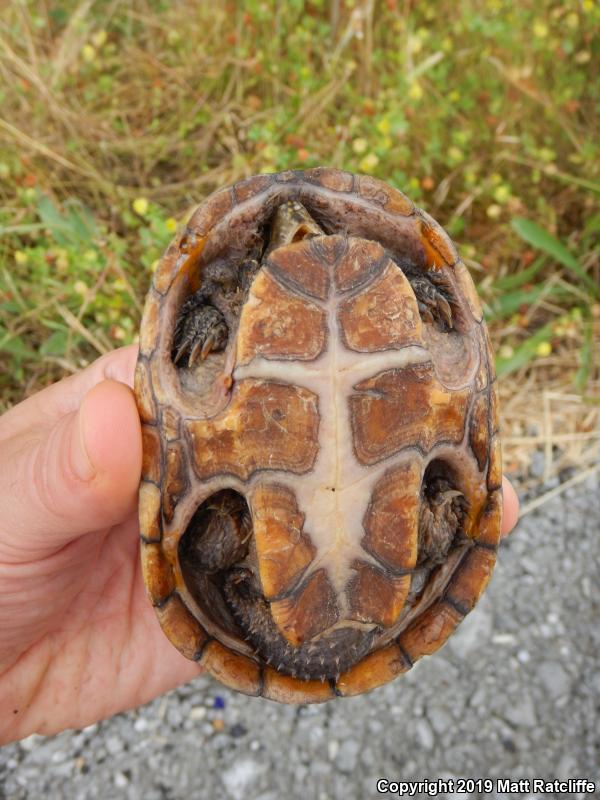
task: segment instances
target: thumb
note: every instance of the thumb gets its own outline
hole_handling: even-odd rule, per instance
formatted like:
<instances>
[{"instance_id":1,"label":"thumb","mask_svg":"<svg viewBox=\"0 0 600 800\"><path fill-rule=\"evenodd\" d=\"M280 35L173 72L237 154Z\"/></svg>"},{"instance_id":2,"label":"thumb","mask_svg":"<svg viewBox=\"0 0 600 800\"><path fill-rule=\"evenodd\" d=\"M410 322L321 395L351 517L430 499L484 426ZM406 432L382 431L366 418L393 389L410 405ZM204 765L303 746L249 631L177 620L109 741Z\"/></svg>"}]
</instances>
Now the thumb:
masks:
<instances>
[{"instance_id":1,"label":"thumb","mask_svg":"<svg viewBox=\"0 0 600 800\"><path fill-rule=\"evenodd\" d=\"M85 393L78 408L54 420L49 427L36 420L31 420L32 428L19 424L20 433L3 443L0 459L0 508L8 509L0 523L0 556L11 561L36 559L47 555L83 533L108 527L121 521L135 509L141 466L141 438L139 418L132 391L125 384L112 380L103 380Z\"/></svg>"}]
</instances>

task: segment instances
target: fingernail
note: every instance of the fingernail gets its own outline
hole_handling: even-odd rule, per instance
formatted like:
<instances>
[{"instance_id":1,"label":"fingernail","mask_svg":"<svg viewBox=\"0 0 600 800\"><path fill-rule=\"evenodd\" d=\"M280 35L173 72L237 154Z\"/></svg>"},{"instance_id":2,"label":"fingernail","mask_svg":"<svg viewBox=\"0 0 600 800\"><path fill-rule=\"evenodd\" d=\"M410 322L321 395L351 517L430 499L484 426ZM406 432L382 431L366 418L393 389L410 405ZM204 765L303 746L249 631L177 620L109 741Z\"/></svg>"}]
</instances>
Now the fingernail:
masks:
<instances>
[{"instance_id":1,"label":"fingernail","mask_svg":"<svg viewBox=\"0 0 600 800\"><path fill-rule=\"evenodd\" d=\"M71 462L73 470L76 475L80 480L88 482L94 477L96 471L87 451L85 440L85 396L73 424L71 444Z\"/></svg>"}]
</instances>

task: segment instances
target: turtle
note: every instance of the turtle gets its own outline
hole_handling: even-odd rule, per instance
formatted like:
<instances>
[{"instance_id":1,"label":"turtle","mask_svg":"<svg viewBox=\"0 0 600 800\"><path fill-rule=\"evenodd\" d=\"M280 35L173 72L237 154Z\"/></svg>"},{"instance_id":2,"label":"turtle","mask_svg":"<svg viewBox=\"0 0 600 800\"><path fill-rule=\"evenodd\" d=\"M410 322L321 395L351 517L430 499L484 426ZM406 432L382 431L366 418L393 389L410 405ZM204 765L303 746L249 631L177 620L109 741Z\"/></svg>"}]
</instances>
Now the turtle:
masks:
<instances>
[{"instance_id":1,"label":"turtle","mask_svg":"<svg viewBox=\"0 0 600 800\"><path fill-rule=\"evenodd\" d=\"M142 572L147 592L165 634L183 655L202 664L221 683L240 692L286 703L312 703L367 692L407 672L418 659L437 650L475 605L490 578L496 560L502 515L501 460L496 382L491 346L475 286L452 241L438 223L398 190L373 177L322 167L252 176L209 195L171 243L155 271L143 312L134 385L143 431L143 465L139 496Z\"/></svg>"}]
</instances>

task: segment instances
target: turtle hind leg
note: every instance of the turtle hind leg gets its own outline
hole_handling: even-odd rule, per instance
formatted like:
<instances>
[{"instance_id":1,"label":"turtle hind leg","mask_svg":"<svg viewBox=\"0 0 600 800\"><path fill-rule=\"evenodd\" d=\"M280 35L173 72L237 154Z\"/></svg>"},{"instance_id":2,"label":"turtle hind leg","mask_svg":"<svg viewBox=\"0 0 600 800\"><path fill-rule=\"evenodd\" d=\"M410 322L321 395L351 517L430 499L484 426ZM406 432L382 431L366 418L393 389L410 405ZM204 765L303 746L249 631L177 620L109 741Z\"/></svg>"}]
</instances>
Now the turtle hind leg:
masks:
<instances>
[{"instance_id":1,"label":"turtle hind leg","mask_svg":"<svg viewBox=\"0 0 600 800\"><path fill-rule=\"evenodd\" d=\"M249 510L243 497L232 490L221 490L203 503L195 513L180 541L180 558L194 570L209 574L215 574L228 569L245 558L248 553L252 526Z\"/></svg>"},{"instance_id":2,"label":"turtle hind leg","mask_svg":"<svg viewBox=\"0 0 600 800\"><path fill-rule=\"evenodd\" d=\"M173 364L178 365L181 361L189 368L193 367L198 360L203 361L213 351L221 350L227 345L229 331L224 316L220 311L207 301L204 292L200 290L186 300L180 311L175 330L172 354Z\"/></svg>"},{"instance_id":3,"label":"turtle hind leg","mask_svg":"<svg viewBox=\"0 0 600 800\"><path fill-rule=\"evenodd\" d=\"M419 541L417 566L429 568L445 561L450 549L461 537L467 502L462 492L453 487L449 481L442 477L435 477L424 486L419 524Z\"/></svg>"}]
</instances>

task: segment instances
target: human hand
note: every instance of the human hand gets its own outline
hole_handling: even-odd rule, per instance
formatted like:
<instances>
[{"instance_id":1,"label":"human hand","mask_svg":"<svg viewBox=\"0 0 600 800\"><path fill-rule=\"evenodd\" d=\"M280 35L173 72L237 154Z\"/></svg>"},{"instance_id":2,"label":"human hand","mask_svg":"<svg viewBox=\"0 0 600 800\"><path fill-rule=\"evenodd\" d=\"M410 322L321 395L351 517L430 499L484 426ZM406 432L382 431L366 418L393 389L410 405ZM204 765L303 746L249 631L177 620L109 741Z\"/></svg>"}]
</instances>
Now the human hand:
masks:
<instances>
[{"instance_id":1,"label":"human hand","mask_svg":"<svg viewBox=\"0 0 600 800\"><path fill-rule=\"evenodd\" d=\"M181 656L163 635L143 586L138 551L137 495L141 466L141 438L139 418L131 388L138 348L126 347L101 358L85 370L39 392L0 417L0 693L0 744L33 733L51 734L68 727L79 727L142 703L200 673L202 668Z\"/></svg>"},{"instance_id":2,"label":"human hand","mask_svg":"<svg viewBox=\"0 0 600 800\"><path fill-rule=\"evenodd\" d=\"M138 556L137 492L141 466L141 438L138 414L131 389L137 349L128 346L103 357L82 372L57 383L11 409L0 420L0 631L0 744L36 732L49 735L68 727L79 727L143 703L201 673L201 666L182 657L164 636L145 594ZM518 516L518 500L509 482L504 482L504 534L512 529Z\"/></svg>"}]
</instances>

